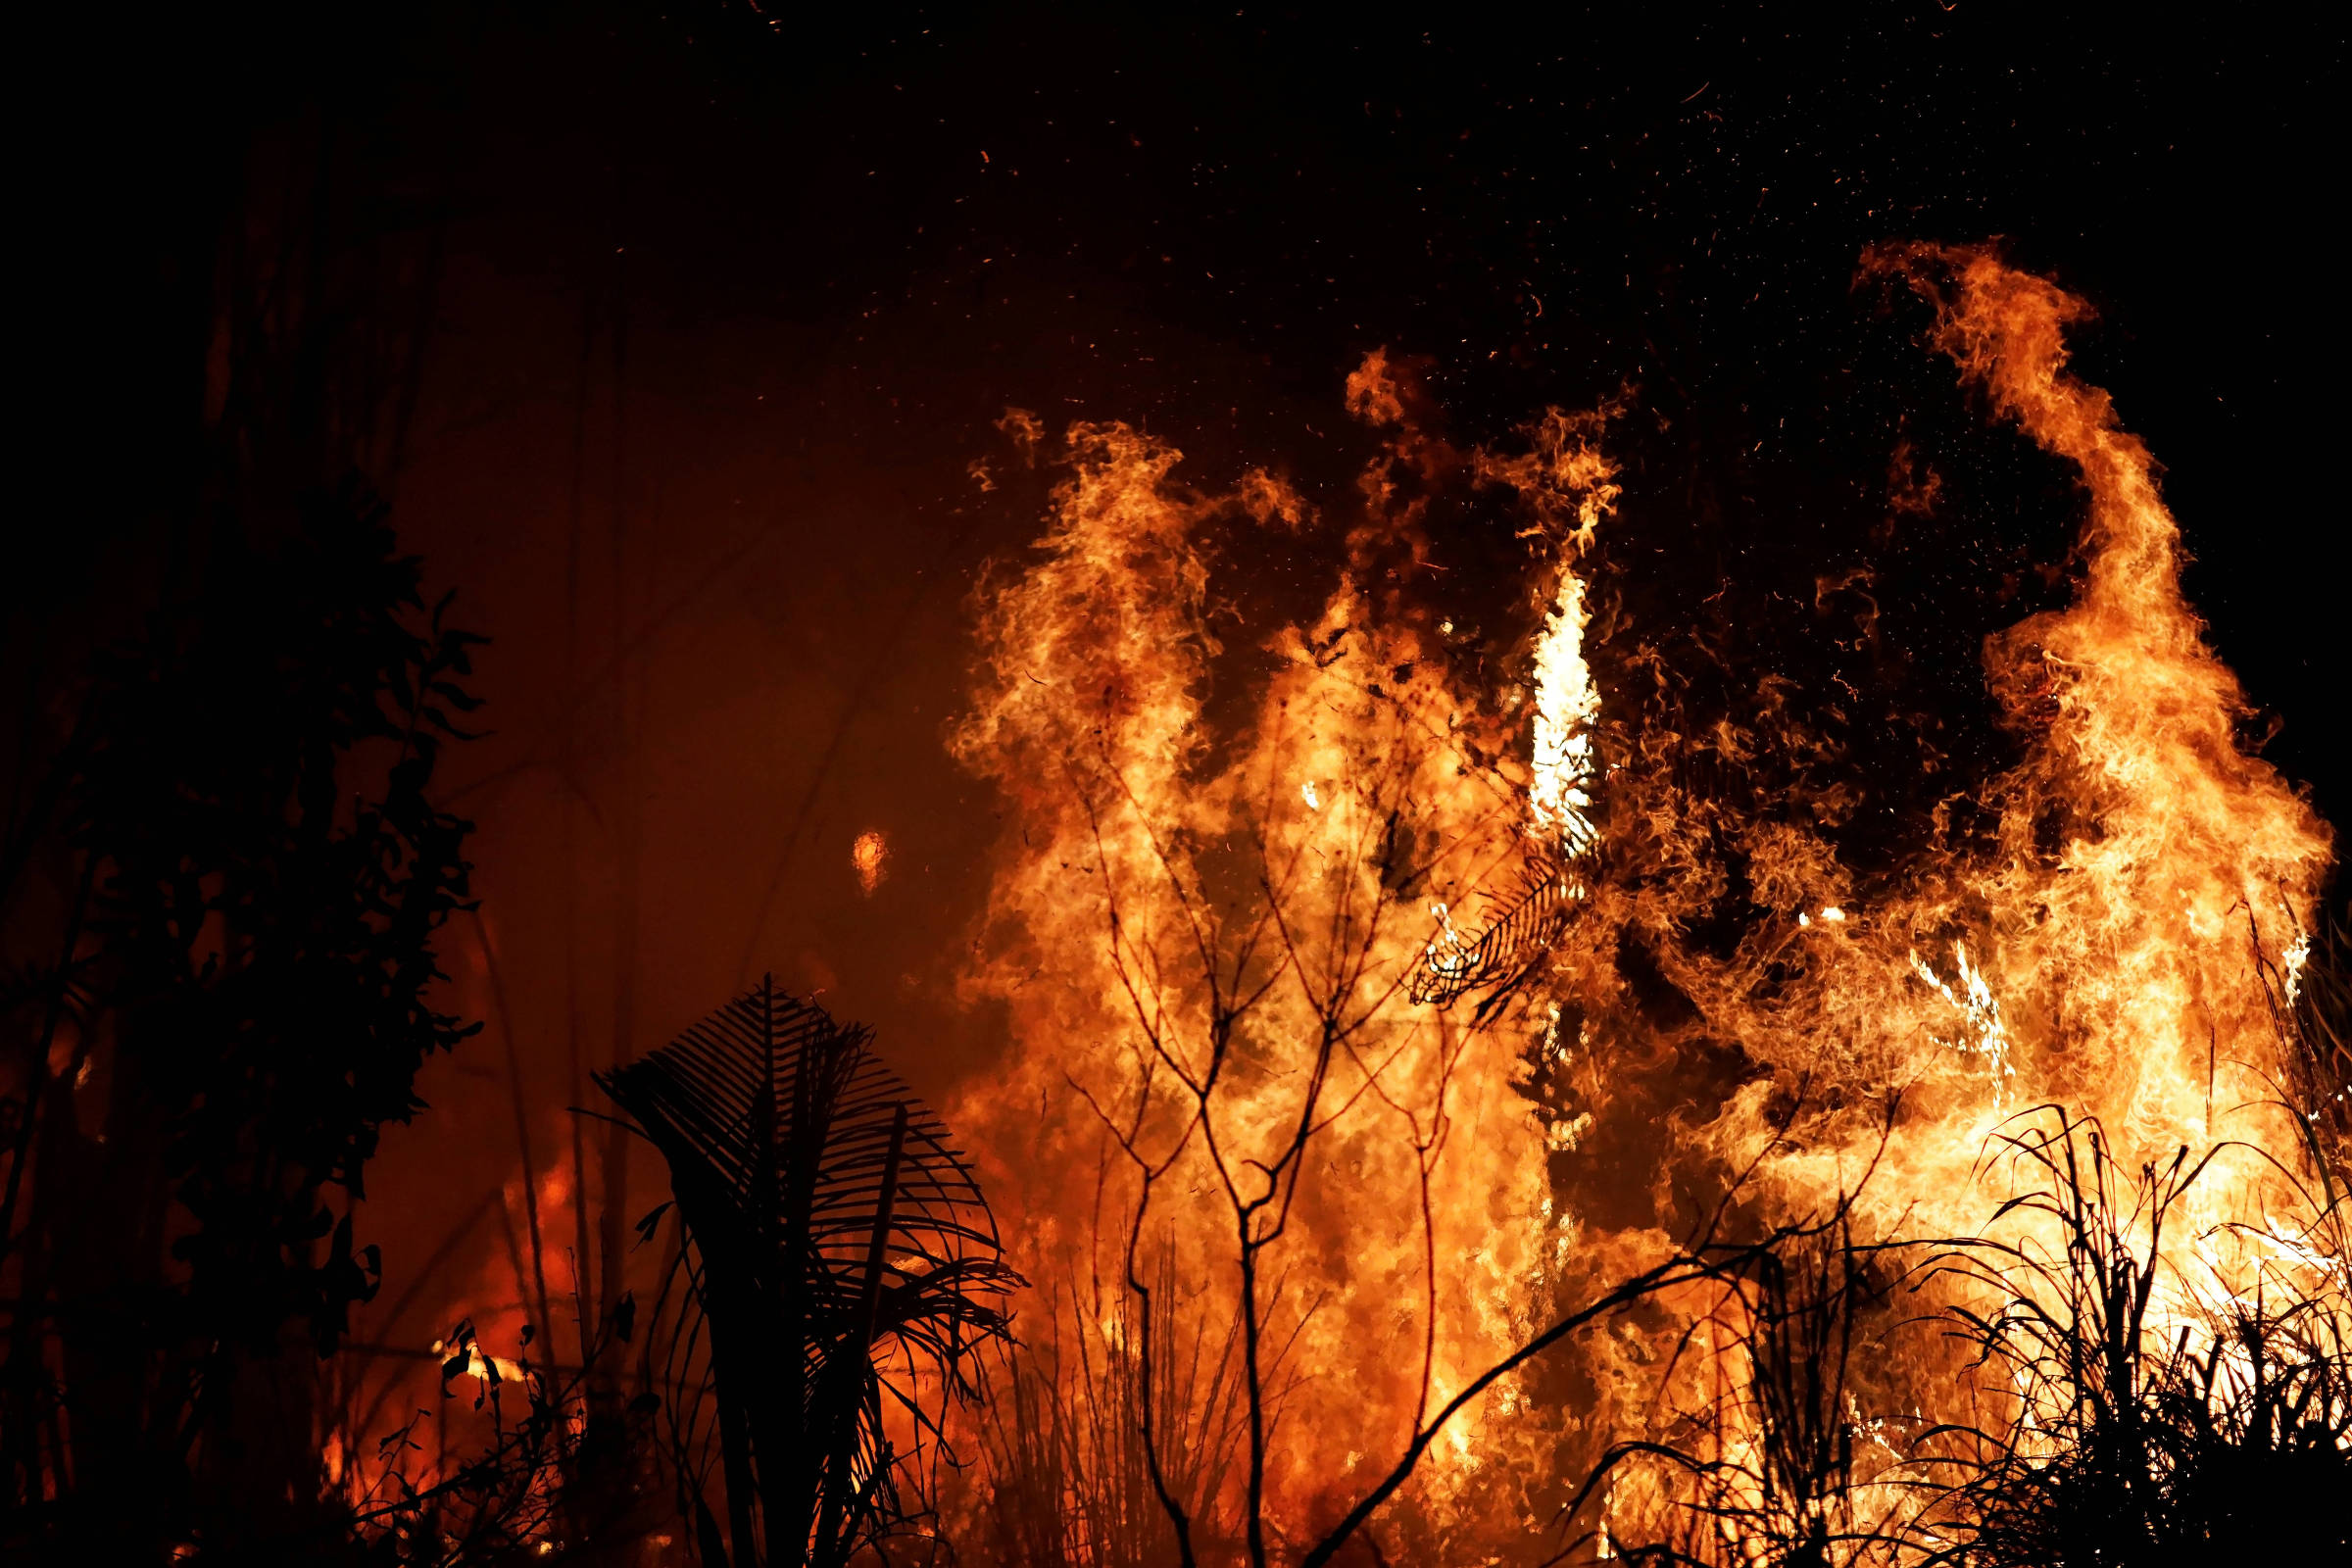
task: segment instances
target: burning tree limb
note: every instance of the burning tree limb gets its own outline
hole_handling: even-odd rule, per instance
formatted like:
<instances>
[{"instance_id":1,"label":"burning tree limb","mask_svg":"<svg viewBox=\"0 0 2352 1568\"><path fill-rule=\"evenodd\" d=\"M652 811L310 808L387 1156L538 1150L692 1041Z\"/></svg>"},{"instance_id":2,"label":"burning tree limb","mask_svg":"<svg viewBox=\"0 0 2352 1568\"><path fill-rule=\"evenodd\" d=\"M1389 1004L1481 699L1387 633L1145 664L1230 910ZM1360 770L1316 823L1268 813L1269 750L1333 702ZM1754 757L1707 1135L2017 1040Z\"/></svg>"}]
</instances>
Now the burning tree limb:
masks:
<instances>
[{"instance_id":1,"label":"burning tree limb","mask_svg":"<svg viewBox=\"0 0 2352 1568\"><path fill-rule=\"evenodd\" d=\"M725 1546L699 1491L682 1501L702 1522L703 1548L737 1563L836 1565L908 1518L942 1447L945 1405L970 1392L969 1357L1006 1328L994 1298L1020 1282L999 1259L995 1221L946 1129L868 1050L870 1035L762 982L658 1052L596 1079L667 1159L687 1246L677 1257L686 1285L665 1382L706 1391L714 1408L730 1544ZM691 1417L674 1455L682 1481L695 1489L710 1468Z\"/></svg>"},{"instance_id":2,"label":"burning tree limb","mask_svg":"<svg viewBox=\"0 0 2352 1568\"><path fill-rule=\"evenodd\" d=\"M1420 1074L1399 1070L1406 1054L1389 1036L1416 967L1393 965L1381 932L1396 911L1377 888L1325 909L1312 929L1298 920L1292 884L1300 863L1259 839L1249 848L1259 872L1255 898L1219 906L1200 858L1147 825L1160 891L1181 919L1156 931L1128 915L1142 892L1113 881L1104 889L1108 947L1139 1043L1133 1083L1116 1103L1075 1084L1133 1171L1134 1199L1125 1223L1126 1286L1137 1300L1144 1358L1180 1318L1165 1282L1141 1266L1162 1234L1154 1204L1164 1189L1188 1179L1195 1199L1205 1187L1223 1216L1224 1240L1203 1250L1202 1263L1233 1270L1248 1460L1240 1522L1249 1562L1263 1566L1274 1554L1266 1483L1283 1402L1268 1392L1290 1347L1276 1330L1279 1273L1269 1266L1312 1177L1326 1170L1342 1129L1383 1108L1404 1123L1418 1190L1424 1295L1420 1374L1407 1434L1396 1461L1297 1558L1304 1568L1328 1562L1414 1477L1440 1436L1473 1404L1581 1328L1634 1305L1777 1264L1778 1253L1844 1224L1850 1199L1839 1197L1829 1216L1788 1223L1743 1245L1721 1241L1718 1228L1743 1175L1686 1248L1609 1287L1497 1356L1433 1404L1441 1290L1431 1181L1453 1126L1448 1088L1476 1026L1446 1030ZM1147 1385L1138 1420L1152 1479L1185 1563L1197 1561L1196 1518L1167 1479L1160 1423ZM1263 1088L1250 1082L1268 1026L1284 1029L1288 1088L1266 1132ZM1359 1411L1349 1441L1360 1449L1376 1443L1380 1411ZM1396 780L1381 776L1356 786L1377 801ZM1098 825L1099 864L1113 863ZM1132 812L1139 802L1122 789L1117 806Z\"/></svg>"}]
</instances>

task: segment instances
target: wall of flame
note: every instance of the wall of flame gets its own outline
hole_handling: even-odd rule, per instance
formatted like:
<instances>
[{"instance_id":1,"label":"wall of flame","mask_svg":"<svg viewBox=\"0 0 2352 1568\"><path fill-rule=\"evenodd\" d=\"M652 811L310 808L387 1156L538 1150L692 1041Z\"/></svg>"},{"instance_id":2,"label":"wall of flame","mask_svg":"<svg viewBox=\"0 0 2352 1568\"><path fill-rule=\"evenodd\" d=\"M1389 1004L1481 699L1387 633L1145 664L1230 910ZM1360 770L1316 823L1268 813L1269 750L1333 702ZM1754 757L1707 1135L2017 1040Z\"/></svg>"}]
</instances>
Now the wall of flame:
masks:
<instances>
[{"instance_id":1,"label":"wall of flame","mask_svg":"<svg viewBox=\"0 0 2352 1568\"><path fill-rule=\"evenodd\" d=\"M2341 1267L2316 1250L2291 1174L2304 1168L2278 1006L2330 858L2330 835L2302 797L2233 738L2247 702L2180 591L2180 545L2148 451L2067 367L2066 332L2085 307L1990 251L1901 247L1870 252L1863 272L1912 289L1933 308L1932 336L1991 417L2072 467L2083 505L2072 601L1989 638L1983 664L2018 760L1955 797L1891 865L1848 866L1836 833L1852 803L1830 792L1745 807L1693 781L1694 749L1737 767L1814 740L1783 728L1770 680L1737 720L1683 734L1658 658L1620 620L1611 645L1584 646L1621 483L1606 447L1611 409L1543 415L1507 452L1448 446L1408 369L1375 354L1347 382L1349 412L1383 435L1348 520L1322 519L1262 471L1228 494L1187 488L1174 447L1122 425L1071 425L1044 535L983 587L971 707L951 744L1007 805L989 911L964 983L1009 1010L1015 1057L958 1101L1034 1277L1081 1283L1069 1331L1125 1343L1124 1250L1165 1249L1184 1294L1153 1304L1172 1323L1232 1320L1239 1283L1235 1205L1305 1122L1316 1129L1287 1218L1256 1281L1281 1414L1266 1484L1279 1528L1304 1540L1393 1461L1423 1413L1575 1299L1663 1255L1740 1171L1754 1223L1795 1222L1855 1192L1865 1239L1983 1236L2014 1180L1999 1140L2043 1104L2096 1120L2125 1167L2226 1145L2192 1194L2162 1332L2274 1281ZM1559 1483L1606 1440L1653 1431L1723 1369L1674 1347L1710 1306L1693 1296L1587 1339L1556 1368L1503 1384L1448 1430L1403 1510L1429 1540L1496 1545L1540 1530ZM1424 530L1425 496L1448 485L1486 498L1524 543L1522 637L1499 668L1454 644L1450 586ZM1407 987L1508 897L1529 858L1573 883L1571 914L1512 1007L1416 1004ZM1340 541L1320 610L1235 652L1220 608L1220 552L1240 530L1320 528ZM1975 1396L1935 1345L1914 1341L1867 1379L1878 1411L1928 1420ZM1658 1104L1633 1087L1662 1052L1707 1042L1737 1058L1720 1096ZM1737 858L1750 904L1732 943L1694 935ZM1995 1230L2020 1246L2052 1244L2012 1213ZM1348 1034L1327 1074L1317 1071L1335 1018ZM1599 1138L1620 1151L1605 1175L1588 1163ZM1138 1221L1139 1170L1160 1172Z\"/></svg>"}]
</instances>

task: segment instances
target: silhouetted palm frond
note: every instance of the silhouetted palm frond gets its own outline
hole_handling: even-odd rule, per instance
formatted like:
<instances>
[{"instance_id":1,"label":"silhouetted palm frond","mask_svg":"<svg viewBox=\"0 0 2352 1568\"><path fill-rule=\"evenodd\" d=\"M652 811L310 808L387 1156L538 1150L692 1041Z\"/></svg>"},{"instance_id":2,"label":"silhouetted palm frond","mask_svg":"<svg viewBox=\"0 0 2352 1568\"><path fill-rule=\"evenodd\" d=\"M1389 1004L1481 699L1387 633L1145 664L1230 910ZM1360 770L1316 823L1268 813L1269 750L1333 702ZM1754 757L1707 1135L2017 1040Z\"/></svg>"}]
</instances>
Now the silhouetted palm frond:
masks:
<instances>
[{"instance_id":1,"label":"silhouetted palm frond","mask_svg":"<svg viewBox=\"0 0 2352 1568\"><path fill-rule=\"evenodd\" d=\"M997 1300L1019 1280L1002 1261L993 1216L946 1128L869 1050L870 1030L842 1024L764 980L657 1052L597 1080L667 1158L678 1211L696 1255L684 1261L697 1330L674 1339L707 1357L703 1378L676 1384L708 1387L716 1414L735 1564L834 1563L908 1515L900 1486L938 1446L940 1417L922 1403L928 1388L937 1406L971 1392L964 1365L977 1345L1006 1332ZM891 1411L913 1447L901 1456L890 1438Z\"/></svg>"},{"instance_id":2,"label":"silhouetted palm frond","mask_svg":"<svg viewBox=\"0 0 2352 1568\"><path fill-rule=\"evenodd\" d=\"M1542 851L1531 851L1513 888L1493 900L1498 912L1475 939L1464 941L1447 921L1428 946L1424 963L1407 985L1411 1002L1444 1006L1476 992L1509 993L1551 954L1586 891L1575 861Z\"/></svg>"}]
</instances>

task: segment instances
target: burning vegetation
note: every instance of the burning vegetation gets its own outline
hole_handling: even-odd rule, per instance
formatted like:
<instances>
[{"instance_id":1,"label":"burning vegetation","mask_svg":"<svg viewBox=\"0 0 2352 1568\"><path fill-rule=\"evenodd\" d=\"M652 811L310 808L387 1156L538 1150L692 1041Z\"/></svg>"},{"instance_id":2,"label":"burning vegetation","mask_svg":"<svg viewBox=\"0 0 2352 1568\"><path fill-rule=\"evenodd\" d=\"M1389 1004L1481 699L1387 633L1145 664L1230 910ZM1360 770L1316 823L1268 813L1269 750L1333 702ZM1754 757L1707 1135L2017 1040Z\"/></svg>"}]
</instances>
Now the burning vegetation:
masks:
<instances>
[{"instance_id":1,"label":"burning vegetation","mask_svg":"<svg viewBox=\"0 0 2352 1568\"><path fill-rule=\"evenodd\" d=\"M1123 426L1076 425L1037 557L983 594L981 683L955 746L1016 808L972 988L1008 1005L1026 1049L1011 1073L959 1104L1013 1213L1021 1267L1065 1286L1025 1348L1046 1439L993 1449L990 1485L1068 1522L1054 1560L1118 1561L1077 1499L1134 1483L1097 1468L1140 1462L1183 1560L1515 1560L1566 1550L1678 1561L2074 1561L2143 1535L2150 1550L2254 1527L2211 1513L2222 1474L2280 1451L2336 1474L2345 1463L2344 1261L2328 1026L2298 1002L2330 839L2303 799L2234 739L2245 701L2180 594L2179 539L2143 447L2065 363L2079 302L1986 251L1874 251L1863 270L1928 301L1934 340L1996 418L2074 468L2086 501L2073 601L1993 636L1984 658L2015 761L1947 795L1899 852L1857 866L1839 843L1862 802L1769 673L1756 702L1700 727L1656 632L1622 618L1588 646L1619 492L1606 410L1544 413L1506 450L1448 446L1410 373L1376 354L1348 382L1349 411L1381 434L1353 519L1319 518L1264 472L1220 495L1183 488L1173 448ZM1235 528L1332 534L1333 585L1307 616L1236 651L1217 566ZM1466 604L1427 515L1447 492L1495 511L1524 554L1516 604ZM1660 1110L1649 1071L1713 1056L1723 1077Z\"/></svg>"}]
</instances>

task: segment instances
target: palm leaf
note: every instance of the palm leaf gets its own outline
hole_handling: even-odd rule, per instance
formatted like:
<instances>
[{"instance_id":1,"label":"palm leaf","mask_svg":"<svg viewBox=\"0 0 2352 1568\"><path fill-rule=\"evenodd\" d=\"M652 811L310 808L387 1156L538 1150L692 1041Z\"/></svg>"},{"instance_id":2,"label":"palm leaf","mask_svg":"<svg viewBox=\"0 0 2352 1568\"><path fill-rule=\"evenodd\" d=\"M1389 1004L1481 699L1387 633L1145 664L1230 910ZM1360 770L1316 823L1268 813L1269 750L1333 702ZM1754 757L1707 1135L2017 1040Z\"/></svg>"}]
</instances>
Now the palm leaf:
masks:
<instances>
[{"instance_id":1,"label":"palm leaf","mask_svg":"<svg viewBox=\"0 0 2352 1568\"><path fill-rule=\"evenodd\" d=\"M1019 1279L1003 1264L994 1216L947 1128L870 1050L871 1031L844 1024L763 980L663 1048L596 1080L667 1159L679 1216L697 1256L685 1274L700 1332L671 1337L708 1356L701 1379L673 1367L670 1387L708 1388L714 1406L736 1564L753 1563L758 1539L769 1563L836 1563L906 1515L900 1480L911 1473L920 1494L919 1456L940 1431L921 1399L926 1385L943 1400L970 1393L962 1368L979 1343L1006 1332L999 1300ZM910 1417L916 1463L892 1449L886 1410Z\"/></svg>"},{"instance_id":2,"label":"palm leaf","mask_svg":"<svg viewBox=\"0 0 2352 1568\"><path fill-rule=\"evenodd\" d=\"M1427 948L1423 962L1407 984L1412 1002L1445 1006L1479 991L1507 996L1550 955L1586 895L1578 860L1559 858L1545 851L1531 850L1511 890L1493 901L1496 914L1476 938L1465 943L1448 926Z\"/></svg>"}]
</instances>

